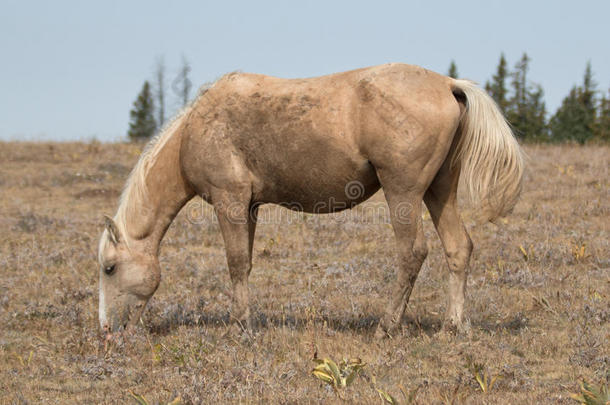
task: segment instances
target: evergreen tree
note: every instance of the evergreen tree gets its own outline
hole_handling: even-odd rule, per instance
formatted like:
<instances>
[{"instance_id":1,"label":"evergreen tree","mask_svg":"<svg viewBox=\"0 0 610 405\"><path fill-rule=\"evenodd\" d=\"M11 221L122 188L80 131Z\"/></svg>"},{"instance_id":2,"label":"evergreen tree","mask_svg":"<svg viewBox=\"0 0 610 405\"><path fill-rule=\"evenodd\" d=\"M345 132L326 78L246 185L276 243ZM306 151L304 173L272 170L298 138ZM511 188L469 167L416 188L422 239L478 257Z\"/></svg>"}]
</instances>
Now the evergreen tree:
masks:
<instances>
[{"instance_id":1,"label":"evergreen tree","mask_svg":"<svg viewBox=\"0 0 610 405\"><path fill-rule=\"evenodd\" d=\"M502 53L497 67L496 74L492 77L492 81L487 83L485 87L487 91L496 102L503 113L506 114L508 103L508 91L506 87L506 80L508 75L507 64L504 54Z\"/></svg>"},{"instance_id":2,"label":"evergreen tree","mask_svg":"<svg viewBox=\"0 0 610 405\"><path fill-rule=\"evenodd\" d=\"M585 72L582 86L574 86L567 97L563 100L561 105L551 120L550 124L550 128L553 140L559 141L568 140L572 140L583 144L588 140L593 137L598 128L600 122L597 118L596 91L590 64L588 62Z\"/></svg>"},{"instance_id":3,"label":"evergreen tree","mask_svg":"<svg viewBox=\"0 0 610 405\"><path fill-rule=\"evenodd\" d=\"M580 101L585 112L585 125L592 136L594 135L597 111L596 94L597 96L596 84L593 79L593 75L590 60L586 66L582 88L580 94Z\"/></svg>"},{"instance_id":4,"label":"evergreen tree","mask_svg":"<svg viewBox=\"0 0 610 405\"><path fill-rule=\"evenodd\" d=\"M595 128L595 135L596 139L607 142L610 142L610 90L609 88L607 95L602 96L599 106L599 112Z\"/></svg>"},{"instance_id":5,"label":"evergreen tree","mask_svg":"<svg viewBox=\"0 0 610 405\"><path fill-rule=\"evenodd\" d=\"M544 100L544 92L542 88L538 83L533 86L534 90L528 91L528 101L527 103L528 107L526 111L530 134L532 139L537 140L548 140L548 127L546 119L546 106Z\"/></svg>"},{"instance_id":6,"label":"evergreen tree","mask_svg":"<svg viewBox=\"0 0 610 405\"><path fill-rule=\"evenodd\" d=\"M585 125L586 118L586 113L580 101L579 88L574 86L568 95L562 101L562 103L550 121L550 129L553 141L560 141L573 140L584 143L588 137L588 132Z\"/></svg>"},{"instance_id":7,"label":"evergreen tree","mask_svg":"<svg viewBox=\"0 0 610 405\"><path fill-rule=\"evenodd\" d=\"M512 82L514 94L513 95L512 103L519 108L523 108L526 106L527 98L527 75L529 68L529 63L531 60L525 52L517 63L516 62L515 69L512 74Z\"/></svg>"},{"instance_id":8,"label":"evergreen tree","mask_svg":"<svg viewBox=\"0 0 610 405\"><path fill-rule=\"evenodd\" d=\"M130 113L131 119L129 125L128 135L131 140L138 140L145 139L153 135L156 129L156 125L154 117L154 104L149 82L145 81L141 90L136 100Z\"/></svg>"},{"instance_id":9,"label":"evergreen tree","mask_svg":"<svg viewBox=\"0 0 610 405\"><path fill-rule=\"evenodd\" d=\"M546 108L543 99L544 94L541 86L535 84L531 85L527 79L527 75L529 68L529 64L531 60L525 52L522 57L515 66L515 70L511 73L513 90L512 95L506 106L506 114L507 118L512 125L517 136L528 139L541 139L547 135L546 126Z\"/></svg>"},{"instance_id":10,"label":"evergreen tree","mask_svg":"<svg viewBox=\"0 0 610 405\"><path fill-rule=\"evenodd\" d=\"M457 67L454 60L452 60L450 64L449 69L447 75L448 76L452 78L457 79L458 77L458 72Z\"/></svg>"}]
</instances>

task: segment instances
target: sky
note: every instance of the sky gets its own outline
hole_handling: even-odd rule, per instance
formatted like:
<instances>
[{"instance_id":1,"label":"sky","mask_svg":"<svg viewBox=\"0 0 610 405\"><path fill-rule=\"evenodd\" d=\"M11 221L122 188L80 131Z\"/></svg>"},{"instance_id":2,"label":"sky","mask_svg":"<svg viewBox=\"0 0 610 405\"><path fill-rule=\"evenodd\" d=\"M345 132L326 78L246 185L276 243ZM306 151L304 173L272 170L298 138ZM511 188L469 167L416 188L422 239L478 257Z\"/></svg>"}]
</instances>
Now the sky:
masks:
<instances>
[{"instance_id":1,"label":"sky","mask_svg":"<svg viewBox=\"0 0 610 405\"><path fill-rule=\"evenodd\" d=\"M156 60L164 58L169 81L176 77L183 55L192 65L191 78L195 88L228 72L238 70L290 78L315 76L390 62L412 63L445 74L452 59L456 62L460 76L483 83L491 77L503 51L511 68L525 51L531 58L530 79L543 87L548 110L554 112L572 86L581 82L586 63L590 60L599 89L610 88L610 1L567 0L453 1L330 1L127 1L56 1L0 0L0 140L85 140L116 141L125 139L131 107L144 81L152 79ZM170 86L167 91L169 112L175 111L179 103Z\"/></svg>"}]
</instances>

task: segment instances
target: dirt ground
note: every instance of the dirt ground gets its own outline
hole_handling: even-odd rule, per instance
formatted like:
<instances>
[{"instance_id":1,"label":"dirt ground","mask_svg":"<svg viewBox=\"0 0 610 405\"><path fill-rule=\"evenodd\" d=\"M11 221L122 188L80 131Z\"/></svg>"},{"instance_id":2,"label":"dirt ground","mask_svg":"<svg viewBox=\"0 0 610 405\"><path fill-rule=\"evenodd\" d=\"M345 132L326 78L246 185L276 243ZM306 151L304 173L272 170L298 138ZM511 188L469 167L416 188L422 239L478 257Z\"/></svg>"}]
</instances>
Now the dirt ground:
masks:
<instances>
[{"instance_id":1,"label":"dirt ground","mask_svg":"<svg viewBox=\"0 0 610 405\"><path fill-rule=\"evenodd\" d=\"M297 214L271 205L263 208L255 242L254 267L250 280L254 327L251 338L226 334L231 291L221 236L210 209L196 199L183 210L169 230L161 248L162 282L136 331L105 348L98 332L96 247L105 214L113 214L122 185L141 150L141 145L86 143L0 143L0 403L137 403L132 393L143 396L149 403L166 403L179 398L183 403L382 403L377 388L392 395L401 403L409 403L401 392L414 393L413 403L529 404L542 403L575 403L568 395L577 391L582 377L599 385L610 380L610 172L610 146L526 146L530 161L523 195L513 214L498 224L475 225L471 208L462 211L475 245L468 285L467 311L470 332L455 336L440 330L445 301L446 265L440 244L426 212L424 225L431 251L419 275L400 333L379 343L371 338L386 301L396 265L393 236L381 193L350 213L320 216ZM360 357L366 365L351 385L337 393L311 374L314 355L335 359ZM484 393L475 378L474 366L482 376L501 377Z\"/></svg>"}]
</instances>

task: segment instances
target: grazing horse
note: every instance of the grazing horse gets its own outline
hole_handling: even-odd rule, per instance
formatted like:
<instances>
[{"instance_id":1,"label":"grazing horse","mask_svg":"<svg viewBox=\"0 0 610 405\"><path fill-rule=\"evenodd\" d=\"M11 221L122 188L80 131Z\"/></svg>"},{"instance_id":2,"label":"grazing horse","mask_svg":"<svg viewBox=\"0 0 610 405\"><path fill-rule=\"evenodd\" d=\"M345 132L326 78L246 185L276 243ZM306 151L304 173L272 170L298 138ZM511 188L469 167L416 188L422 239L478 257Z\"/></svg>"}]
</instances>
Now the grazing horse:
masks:
<instances>
[{"instance_id":1,"label":"grazing horse","mask_svg":"<svg viewBox=\"0 0 610 405\"><path fill-rule=\"evenodd\" d=\"M501 112L487 94L470 81L452 79L416 66L395 63L307 79L283 79L257 74L229 73L207 88L148 144L129 177L114 218L107 217L99 246L99 319L102 329L112 332L137 322L160 282L159 245L169 225L183 206L197 194L214 207L224 241L233 292L231 318L238 325L249 326L248 285L258 206L265 203L282 204L305 212L326 213L353 207L383 188L397 243L399 269L389 295L389 302L376 330L376 337L385 337L399 325L416 278L428 251L422 228L422 201L426 204L444 248L449 271L446 325L459 329L462 325L466 278L472 243L459 215L456 200L459 177L487 220L492 220L512 210L520 193L524 167L521 150ZM361 192L350 194L345 186L357 184Z\"/></svg>"}]
</instances>

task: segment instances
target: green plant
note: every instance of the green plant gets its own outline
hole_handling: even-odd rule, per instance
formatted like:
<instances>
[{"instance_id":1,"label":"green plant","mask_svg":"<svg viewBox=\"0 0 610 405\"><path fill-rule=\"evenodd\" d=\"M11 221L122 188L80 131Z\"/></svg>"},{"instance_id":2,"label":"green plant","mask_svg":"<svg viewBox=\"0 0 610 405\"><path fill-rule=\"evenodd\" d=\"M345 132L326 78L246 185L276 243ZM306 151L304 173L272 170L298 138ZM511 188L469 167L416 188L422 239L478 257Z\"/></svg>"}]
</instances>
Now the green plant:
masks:
<instances>
[{"instance_id":1,"label":"green plant","mask_svg":"<svg viewBox=\"0 0 610 405\"><path fill-rule=\"evenodd\" d=\"M130 390L129 393L131 397L135 400L137 404L142 405L149 405L149 403L143 396L136 393ZM171 401L166 404L168 405L177 405L181 404L181 400L180 396L178 396Z\"/></svg>"},{"instance_id":2,"label":"green plant","mask_svg":"<svg viewBox=\"0 0 610 405\"><path fill-rule=\"evenodd\" d=\"M312 371L312 375L330 385L338 394L339 390L348 386L352 383L359 370L365 366L361 359L357 358L348 360L344 358L338 365L331 358L326 358L322 359L313 359L318 364Z\"/></svg>"},{"instance_id":3,"label":"green plant","mask_svg":"<svg viewBox=\"0 0 610 405\"><path fill-rule=\"evenodd\" d=\"M475 362L469 357L467 360L466 368L470 371L477 382L480 388L483 393L488 394L492 389L496 381L503 377L500 375L492 375L486 371L484 364Z\"/></svg>"},{"instance_id":4,"label":"green plant","mask_svg":"<svg viewBox=\"0 0 610 405\"><path fill-rule=\"evenodd\" d=\"M580 393L574 393L569 396L582 404L591 405L610 405L610 391L608 385L600 384L600 386L596 387L585 380L580 382Z\"/></svg>"},{"instance_id":5,"label":"green plant","mask_svg":"<svg viewBox=\"0 0 610 405\"><path fill-rule=\"evenodd\" d=\"M26 368L29 368L31 362L33 357L34 352L32 350L29 352L29 356L26 358L25 358L20 355L16 355L17 358L22 366Z\"/></svg>"},{"instance_id":6,"label":"green plant","mask_svg":"<svg viewBox=\"0 0 610 405\"><path fill-rule=\"evenodd\" d=\"M377 391L381 399L390 404L394 405L398 405L398 401L390 394L378 388L376 388Z\"/></svg>"},{"instance_id":7,"label":"green plant","mask_svg":"<svg viewBox=\"0 0 610 405\"><path fill-rule=\"evenodd\" d=\"M407 391L404 386L400 383L399 388L402 394L406 404L414 404L416 399L417 393L420 387L418 386L411 390ZM382 400L392 405L397 405L401 403L397 399L387 392L375 387L375 388L379 395ZM373 384L375 385L376 382L373 376Z\"/></svg>"},{"instance_id":8,"label":"green plant","mask_svg":"<svg viewBox=\"0 0 610 405\"><path fill-rule=\"evenodd\" d=\"M447 391L439 392L438 396L444 405L451 405L460 404L464 403L467 395L463 392L460 392L460 385L456 385L453 390L449 392Z\"/></svg>"}]
</instances>

